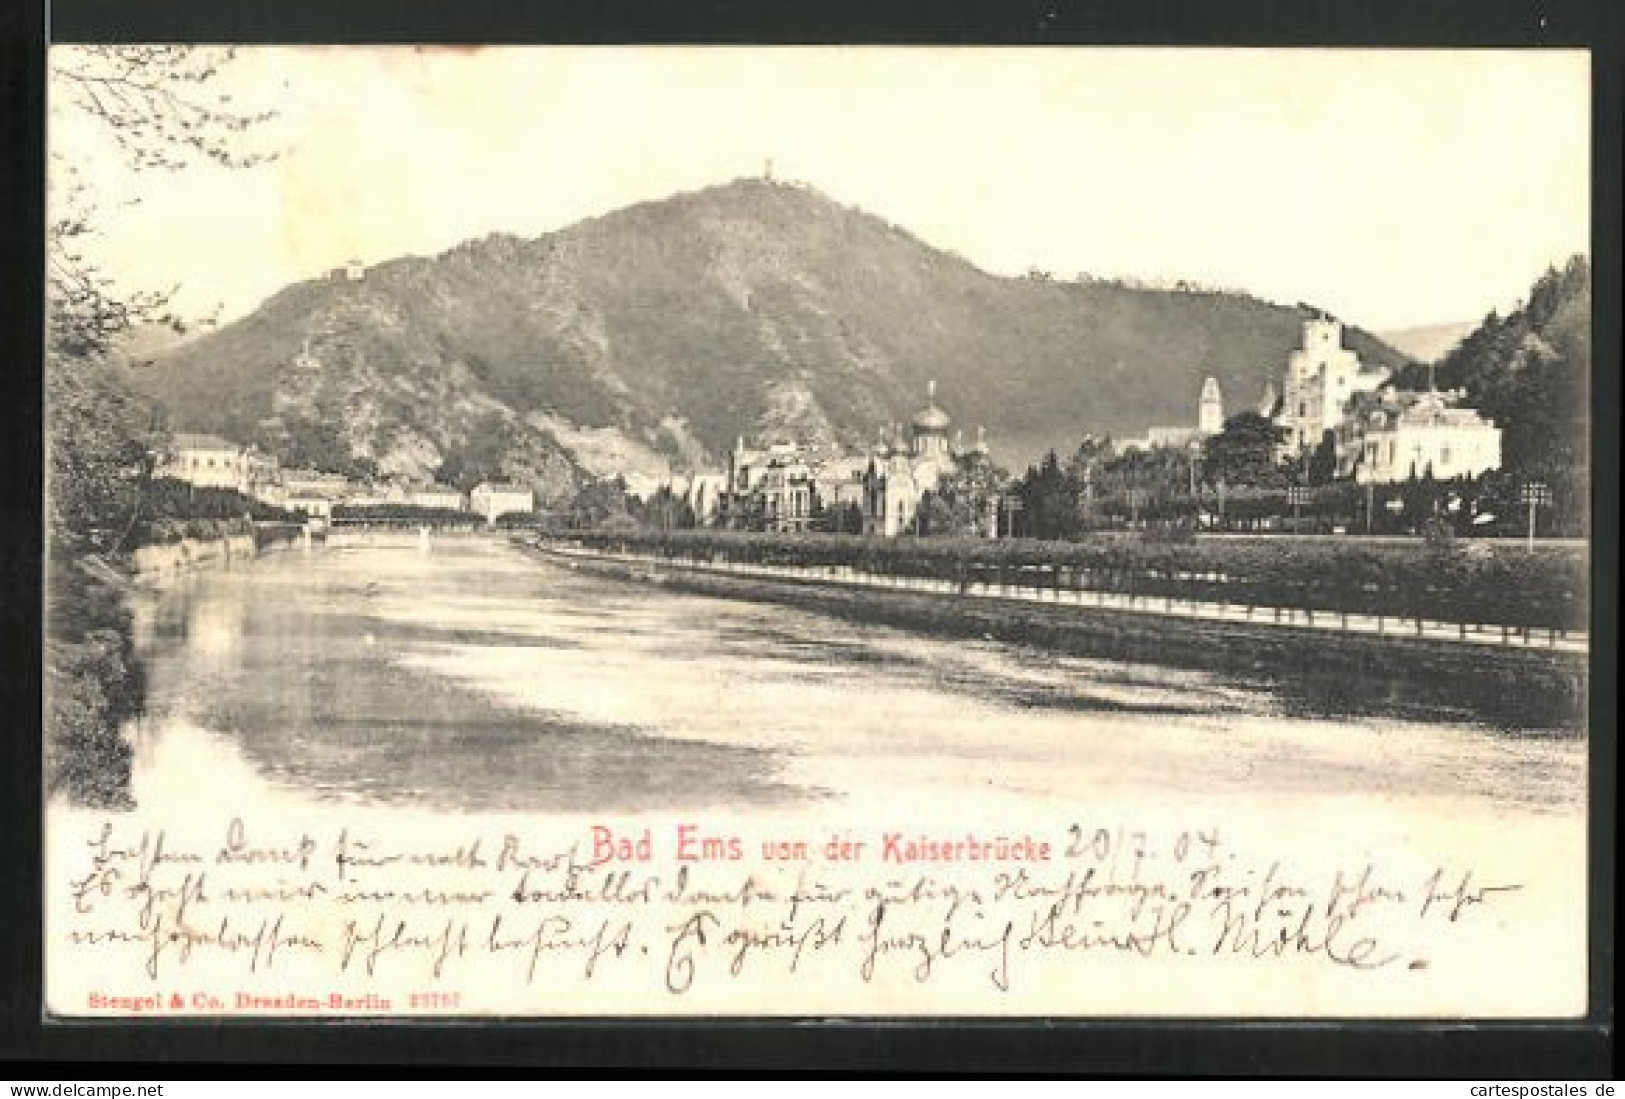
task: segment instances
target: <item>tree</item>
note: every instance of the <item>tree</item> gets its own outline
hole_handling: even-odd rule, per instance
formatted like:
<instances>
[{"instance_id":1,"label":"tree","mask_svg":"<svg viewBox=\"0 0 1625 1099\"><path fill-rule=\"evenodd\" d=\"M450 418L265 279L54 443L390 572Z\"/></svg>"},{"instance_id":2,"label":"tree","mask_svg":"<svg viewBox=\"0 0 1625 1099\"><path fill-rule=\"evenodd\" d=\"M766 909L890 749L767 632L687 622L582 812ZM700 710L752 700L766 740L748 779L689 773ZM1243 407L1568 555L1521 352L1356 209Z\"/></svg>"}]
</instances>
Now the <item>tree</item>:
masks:
<instances>
[{"instance_id":1,"label":"tree","mask_svg":"<svg viewBox=\"0 0 1625 1099\"><path fill-rule=\"evenodd\" d=\"M1087 434L1069 460L1067 466L1067 473L1080 488L1082 513L1081 522L1086 526L1094 521L1096 501L1107 486L1107 479L1104 475L1114 461L1114 449L1109 435L1104 437Z\"/></svg>"},{"instance_id":2,"label":"tree","mask_svg":"<svg viewBox=\"0 0 1625 1099\"><path fill-rule=\"evenodd\" d=\"M520 432L512 422L494 412L488 414L471 427L461 442L447 447L437 474L437 479L466 492L485 481L502 480L505 476L505 462L511 452L520 446ZM348 458L348 442L329 426L327 430L332 434L334 451Z\"/></svg>"},{"instance_id":3,"label":"tree","mask_svg":"<svg viewBox=\"0 0 1625 1099\"><path fill-rule=\"evenodd\" d=\"M1592 360L1590 333L1591 305L1591 272L1585 257L1575 255L1560 268L1552 266L1533 283L1526 303L1506 316L1491 311L1477 328L1441 359L1432 372L1440 388L1465 390L1466 401L1503 429L1503 467L1522 476L1538 477L1553 485L1585 487L1588 475L1589 382ZM1415 364L1394 377L1400 388L1423 389L1430 381L1427 368Z\"/></svg>"},{"instance_id":4,"label":"tree","mask_svg":"<svg viewBox=\"0 0 1625 1099\"><path fill-rule=\"evenodd\" d=\"M956 461L954 466L940 481L935 489L925 494L920 509L923 533L965 536L990 536L993 513L1009 476L985 456L969 455Z\"/></svg>"},{"instance_id":5,"label":"tree","mask_svg":"<svg viewBox=\"0 0 1625 1099\"><path fill-rule=\"evenodd\" d=\"M99 541L99 533L132 522L160 419L123 384L110 360L121 338L142 322L184 327L167 308L173 290L122 289L93 257L100 208L94 179L86 179L90 165L112 172L179 171L202 160L236 168L258 163L270 154L246 150L238 136L270 116L266 112L242 112L217 85L222 69L233 57L232 50L169 46L76 46L51 49L52 145L49 158L50 218L47 227L47 313L46 412L52 545L71 551L112 548Z\"/></svg>"},{"instance_id":6,"label":"tree","mask_svg":"<svg viewBox=\"0 0 1625 1099\"><path fill-rule=\"evenodd\" d=\"M1061 466L1055 451L1051 449L1036 466L1031 466L1016 488L1022 507L1017 519L1017 529L1023 536L1046 539L1062 539L1075 534L1078 526L1078 498L1081 487Z\"/></svg>"},{"instance_id":7,"label":"tree","mask_svg":"<svg viewBox=\"0 0 1625 1099\"><path fill-rule=\"evenodd\" d=\"M273 451L286 466L305 468L340 474L358 480L370 480L378 475L376 462L370 458L353 456L343 433L329 420L299 417L288 420ZM466 491L487 477L481 476L466 484L453 483Z\"/></svg>"},{"instance_id":8,"label":"tree","mask_svg":"<svg viewBox=\"0 0 1625 1099\"><path fill-rule=\"evenodd\" d=\"M825 505L818 500L815 504L815 518L814 529L826 533L848 533L859 534L863 532L863 513L860 504L849 501Z\"/></svg>"},{"instance_id":9,"label":"tree","mask_svg":"<svg viewBox=\"0 0 1625 1099\"><path fill-rule=\"evenodd\" d=\"M567 507L571 526L577 529L591 529L629 522L637 524L632 514L634 503L628 497L626 481L617 476L589 482L580 489Z\"/></svg>"},{"instance_id":10,"label":"tree","mask_svg":"<svg viewBox=\"0 0 1625 1099\"><path fill-rule=\"evenodd\" d=\"M182 324L167 308L173 289L125 288L94 257L102 201L87 170L177 171L202 158L233 167L248 162L236 136L265 116L237 112L215 81L231 51L151 46L54 47L50 55L51 103L46 292L47 575L44 746L46 789L80 803L102 806L129 805L130 750L119 728L143 706L144 680L134 652L131 618L101 556L121 552L141 516L151 480L159 420L120 380L113 359L119 343L138 323Z\"/></svg>"},{"instance_id":11,"label":"tree","mask_svg":"<svg viewBox=\"0 0 1625 1099\"><path fill-rule=\"evenodd\" d=\"M1319 486L1330 484L1337 478L1337 451L1335 434L1331 429L1323 431L1321 440L1307 462L1307 480L1310 485Z\"/></svg>"},{"instance_id":12,"label":"tree","mask_svg":"<svg viewBox=\"0 0 1625 1099\"><path fill-rule=\"evenodd\" d=\"M1113 458L1105 465L1100 479L1106 488L1116 495L1132 489L1159 498L1187 495L1192 473L1191 464L1195 457L1193 452L1185 448L1157 446L1149 449L1135 448Z\"/></svg>"},{"instance_id":13,"label":"tree","mask_svg":"<svg viewBox=\"0 0 1625 1099\"><path fill-rule=\"evenodd\" d=\"M664 531L682 529L692 529L697 526L697 519L691 506L686 499L676 494L669 485L661 485L646 499L633 498L629 500L629 513L647 527Z\"/></svg>"},{"instance_id":14,"label":"tree","mask_svg":"<svg viewBox=\"0 0 1625 1099\"><path fill-rule=\"evenodd\" d=\"M47 275L49 345L53 354L72 360L107 354L136 324L155 323L181 329L185 322L167 308L176 288L122 288L93 256L103 202L90 166L102 172L176 172L204 162L239 169L273 158L274 152L254 148L244 139L251 130L272 117L272 112L241 109L219 79L236 54L232 48L136 45L53 46L49 60L52 141L49 159L50 216L47 226Z\"/></svg>"},{"instance_id":15,"label":"tree","mask_svg":"<svg viewBox=\"0 0 1625 1099\"><path fill-rule=\"evenodd\" d=\"M1285 437L1285 430L1255 411L1244 411L1227 419L1222 432L1208 440L1204 451L1203 476L1210 483L1223 483L1230 486L1279 487L1285 479L1276 459L1277 450Z\"/></svg>"}]
</instances>

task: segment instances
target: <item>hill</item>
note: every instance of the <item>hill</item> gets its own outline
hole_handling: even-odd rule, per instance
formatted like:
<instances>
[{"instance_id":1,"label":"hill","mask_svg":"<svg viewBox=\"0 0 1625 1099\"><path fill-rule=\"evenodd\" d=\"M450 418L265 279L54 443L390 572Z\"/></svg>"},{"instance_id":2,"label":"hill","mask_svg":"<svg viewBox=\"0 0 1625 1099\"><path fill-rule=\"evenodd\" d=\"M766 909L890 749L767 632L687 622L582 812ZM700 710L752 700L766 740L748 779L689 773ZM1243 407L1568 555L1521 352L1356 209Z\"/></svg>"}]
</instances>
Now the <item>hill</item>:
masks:
<instances>
[{"instance_id":1,"label":"hill","mask_svg":"<svg viewBox=\"0 0 1625 1099\"><path fill-rule=\"evenodd\" d=\"M1458 345L1476 326L1474 322L1466 321L1426 325L1378 332L1377 337L1397 350L1421 363L1436 362Z\"/></svg>"},{"instance_id":2,"label":"hill","mask_svg":"<svg viewBox=\"0 0 1625 1099\"><path fill-rule=\"evenodd\" d=\"M137 384L168 407L173 426L263 440L290 461L351 458L393 472L469 481L493 472L534 482L545 495L560 496L589 475L717 460L738 437L792 436L859 446L920 407L928 380L937 379L940 404L969 432L982 422L999 457L1021 464L1051 446L1070 448L1084 432L1138 434L1150 423L1192 423L1203 377L1217 376L1232 408L1252 403L1298 341L1299 311L1241 295L995 277L873 216L798 185L742 180L620 210L532 240L495 234L430 258L402 258L375 265L359 280L313 280L287 287L246 318L186 342L137 375ZM1404 356L1353 328L1348 342L1367 359L1397 367Z\"/></svg>"}]
</instances>

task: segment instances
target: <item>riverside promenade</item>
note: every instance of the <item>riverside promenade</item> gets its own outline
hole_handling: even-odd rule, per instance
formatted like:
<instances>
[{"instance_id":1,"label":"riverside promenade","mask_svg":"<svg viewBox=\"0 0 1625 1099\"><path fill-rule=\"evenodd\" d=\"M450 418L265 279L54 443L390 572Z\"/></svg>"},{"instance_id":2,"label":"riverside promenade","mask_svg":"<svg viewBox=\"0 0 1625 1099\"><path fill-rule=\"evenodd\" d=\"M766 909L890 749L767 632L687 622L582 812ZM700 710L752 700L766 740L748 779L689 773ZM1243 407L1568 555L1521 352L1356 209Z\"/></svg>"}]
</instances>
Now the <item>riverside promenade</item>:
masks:
<instances>
[{"instance_id":1,"label":"riverside promenade","mask_svg":"<svg viewBox=\"0 0 1625 1099\"><path fill-rule=\"evenodd\" d=\"M1588 635L1423 621L1280 607L1260 607L1108 592L947 581L867 573L846 567L810 567L723 561L696 561L595 549L547 540L523 546L549 564L701 596L782 604L850 620L1112 661L1197 669L1248 678L1277 689L1286 705L1320 712L1454 714L1498 727L1578 734L1585 728L1590 689Z\"/></svg>"},{"instance_id":2,"label":"riverside promenade","mask_svg":"<svg viewBox=\"0 0 1625 1099\"><path fill-rule=\"evenodd\" d=\"M828 584L857 589L928 593L973 599L1014 601L1027 604L1082 607L1185 619L1417 639L1478 646L1538 648L1583 656L1589 653L1589 633L1453 622L1276 606L1194 600L1170 595L1139 595L1085 588L952 581L869 572L846 566L771 565L723 560L707 562L675 560L657 555L590 549L550 540L541 546L546 552L568 558L605 560L654 569Z\"/></svg>"}]
</instances>

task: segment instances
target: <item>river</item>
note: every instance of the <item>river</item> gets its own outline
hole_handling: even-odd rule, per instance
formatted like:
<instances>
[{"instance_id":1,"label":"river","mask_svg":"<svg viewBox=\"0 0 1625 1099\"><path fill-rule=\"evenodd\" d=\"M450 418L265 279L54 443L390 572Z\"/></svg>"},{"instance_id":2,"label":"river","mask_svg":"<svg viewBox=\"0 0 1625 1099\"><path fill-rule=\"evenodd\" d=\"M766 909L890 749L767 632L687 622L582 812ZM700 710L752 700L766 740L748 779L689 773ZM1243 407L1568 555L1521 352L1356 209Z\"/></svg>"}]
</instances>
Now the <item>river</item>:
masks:
<instances>
[{"instance_id":1,"label":"river","mask_svg":"<svg viewBox=\"0 0 1625 1099\"><path fill-rule=\"evenodd\" d=\"M1279 806L1367 800L1373 805L1426 805L1443 814L1583 816L1587 746L1576 730L1502 730L1450 714L1324 712L1258 684L1205 672L1069 657L1010 645L939 638L772 605L709 598L584 575L495 540L445 536L424 547L411 537L281 553L219 571L195 573L140 601L139 640L150 673L150 711L137 730L135 793L142 805L347 804L461 812L625 813L714 809L847 815L949 806L1161 805L1192 798Z\"/></svg>"}]
</instances>

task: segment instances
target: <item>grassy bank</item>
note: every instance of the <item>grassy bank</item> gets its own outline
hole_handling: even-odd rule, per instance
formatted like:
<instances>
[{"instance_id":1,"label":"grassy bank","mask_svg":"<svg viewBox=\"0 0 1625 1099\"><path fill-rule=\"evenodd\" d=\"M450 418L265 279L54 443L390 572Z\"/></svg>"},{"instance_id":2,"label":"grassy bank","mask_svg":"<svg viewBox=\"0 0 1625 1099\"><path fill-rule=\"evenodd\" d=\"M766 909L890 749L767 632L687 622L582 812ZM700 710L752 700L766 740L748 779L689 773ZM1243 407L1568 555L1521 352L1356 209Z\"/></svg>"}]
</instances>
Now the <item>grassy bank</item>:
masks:
<instances>
[{"instance_id":1,"label":"grassy bank","mask_svg":"<svg viewBox=\"0 0 1625 1099\"><path fill-rule=\"evenodd\" d=\"M123 724L140 713L144 701L145 679L132 642L131 617L120 589L82 559L65 553L51 556L47 590L44 678L44 748L45 784L48 795L65 797L73 803L100 808L129 808L132 804L129 787L132 751L122 734Z\"/></svg>"}]
</instances>

